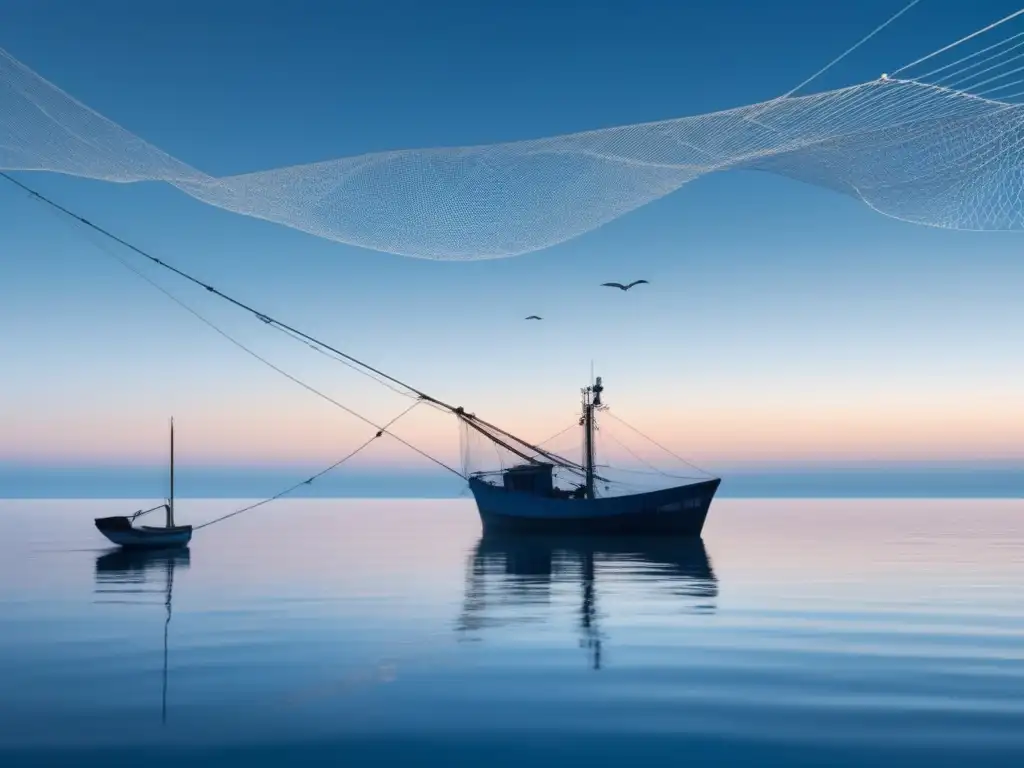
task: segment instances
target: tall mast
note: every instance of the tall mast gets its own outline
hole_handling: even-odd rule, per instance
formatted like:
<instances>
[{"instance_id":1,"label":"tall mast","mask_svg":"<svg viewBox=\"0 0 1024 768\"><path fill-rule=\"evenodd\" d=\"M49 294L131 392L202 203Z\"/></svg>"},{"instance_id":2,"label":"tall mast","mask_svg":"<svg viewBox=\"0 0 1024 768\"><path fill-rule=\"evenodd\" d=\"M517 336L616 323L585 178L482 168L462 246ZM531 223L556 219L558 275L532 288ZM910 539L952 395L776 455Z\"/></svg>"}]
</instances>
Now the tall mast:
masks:
<instances>
[{"instance_id":1,"label":"tall mast","mask_svg":"<svg viewBox=\"0 0 1024 768\"><path fill-rule=\"evenodd\" d=\"M174 527L174 421L172 416L170 424L170 491L167 508L167 512L166 527Z\"/></svg>"},{"instance_id":2,"label":"tall mast","mask_svg":"<svg viewBox=\"0 0 1024 768\"><path fill-rule=\"evenodd\" d=\"M594 498L593 425L592 405L590 401L590 395L591 387L586 387L584 391L583 405L584 409L583 419L584 423L584 455L585 477L585 498L590 499Z\"/></svg>"},{"instance_id":3,"label":"tall mast","mask_svg":"<svg viewBox=\"0 0 1024 768\"><path fill-rule=\"evenodd\" d=\"M595 498L594 487L595 468L594 451L594 420L593 413L595 408L601 406L601 393L603 389L601 377L597 377L593 385L584 389L584 397L583 401L584 411L585 445L585 482L586 498L591 499Z\"/></svg>"}]
</instances>

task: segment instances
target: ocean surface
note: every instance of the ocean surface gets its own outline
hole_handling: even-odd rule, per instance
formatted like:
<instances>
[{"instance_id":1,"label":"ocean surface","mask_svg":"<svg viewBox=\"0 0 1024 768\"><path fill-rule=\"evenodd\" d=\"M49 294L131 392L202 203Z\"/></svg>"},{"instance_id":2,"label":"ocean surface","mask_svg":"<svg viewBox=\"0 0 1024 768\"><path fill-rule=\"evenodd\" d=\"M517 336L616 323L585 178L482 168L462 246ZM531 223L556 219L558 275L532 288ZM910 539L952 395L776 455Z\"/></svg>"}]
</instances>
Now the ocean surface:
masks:
<instances>
[{"instance_id":1,"label":"ocean surface","mask_svg":"<svg viewBox=\"0 0 1024 768\"><path fill-rule=\"evenodd\" d=\"M719 500L713 504L702 543L483 540L471 500L310 500L278 502L198 531L187 553L139 558L114 552L92 527L92 517L135 511L132 501L0 501L0 766L378 766L880 766L1024 766L1024 500ZM200 523L241 505L228 500L182 500L178 521Z\"/></svg>"}]
</instances>

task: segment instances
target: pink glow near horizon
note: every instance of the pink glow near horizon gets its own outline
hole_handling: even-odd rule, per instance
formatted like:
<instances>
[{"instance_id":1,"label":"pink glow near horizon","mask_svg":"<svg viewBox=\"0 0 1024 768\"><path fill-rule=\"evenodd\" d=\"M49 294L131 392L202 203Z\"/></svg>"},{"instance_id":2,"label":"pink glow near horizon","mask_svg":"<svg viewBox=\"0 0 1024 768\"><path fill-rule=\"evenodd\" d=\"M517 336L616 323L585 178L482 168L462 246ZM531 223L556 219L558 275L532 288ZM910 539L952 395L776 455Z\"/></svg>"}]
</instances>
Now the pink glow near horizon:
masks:
<instances>
[{"instance_id":1,"label":"pink glow near horizon","mask_svg":"<svg viewBox=\"0 0 1024 768\"><path fill-rule=\"evenodd\" d=\"M1007 403L981 403L971 410L952 411L931 405L860 408L810 407L801 410L714 408L668 416L651 411L622 412L631 424L680 455L698 462L773 462L831 460L976 460L1024 457L1024 407L1009 408ZM315 463L336 459L371 436L374 429L350 417L324 419L317 413L279 414L272 418L263 412L258 419L244 419L235 414L188 414L177 420L177 456L180 463L198 465L251 465ZM79 413L76 418L47 420L20 418L0 436L0 461L40 464L157 464L167 460L166 420L111 419ZM395 428L398 434L444 461L459 462L459 432L453 418L433 412L412 415ZM382 439L361 455L358 464L383 468L417 466L425 460L395 440ZM530 419L488 414L491 419L530 439L541 440L571 423L573 414L557 424L547 415ZM648 461L663 462L667 455L607 415L601 421L603 431ZM629 454L610 439L604 439L601 452L608 461L631 461ZM547 446L577 459L576 436L571 429L565 438Z\"/></svg>"}]
</instances>

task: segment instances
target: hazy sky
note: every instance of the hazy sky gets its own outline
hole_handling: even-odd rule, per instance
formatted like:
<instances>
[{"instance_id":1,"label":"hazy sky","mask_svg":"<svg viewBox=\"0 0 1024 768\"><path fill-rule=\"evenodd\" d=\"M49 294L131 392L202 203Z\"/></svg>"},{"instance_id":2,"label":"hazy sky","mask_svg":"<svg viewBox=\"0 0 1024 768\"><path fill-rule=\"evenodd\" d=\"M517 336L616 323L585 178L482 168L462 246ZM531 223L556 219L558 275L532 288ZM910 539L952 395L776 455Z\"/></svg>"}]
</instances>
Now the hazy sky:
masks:
<instances>
[{"instance_id":1,"label":"hazy sky","mask_svg":"<svg viewBox=\"0 0 1024 768\"><path fill-rule=\"evenodd\" d=\"M947 232L893 221L846 197L772 176L735 172L701 179L667 197L566 244L512 259L472 263L429 262L348 247L203 205L162 184L119 185L39 174L18 177L115 232L241 298L415 384L536 440L572 423L593 361L615 413L711 469L749 462L1024 459L1024 361L1023 234ZM86 104L191 165L213 174L239 173L384 149L497 142L706 112L756 102L784 93L902 7L904 0L860 0L855 3L742 0L672 3L655 0L587 4L534 0L513 3L315 2L0 2L0 46ZM91 239L5 184L0 189L0 463L41 466L146 465L164 460L166 417L177 418L180 462L205 465L294 464L319 468L369 437L373 431L253 360L98 250ZM1010 0L951 3L924 1L809 89L819 90L872 79L1016 9ZM405 401L173 278L146 270L168 288L283 367L371 417L386 421L405 407ZM453 463L458 459L455 421L427 414L409 419L401 434ZM400 444L381 440L362 465L426 466ZM651 280L628 295L598 287L603 281Z\"/></svg>"}]
</instances>

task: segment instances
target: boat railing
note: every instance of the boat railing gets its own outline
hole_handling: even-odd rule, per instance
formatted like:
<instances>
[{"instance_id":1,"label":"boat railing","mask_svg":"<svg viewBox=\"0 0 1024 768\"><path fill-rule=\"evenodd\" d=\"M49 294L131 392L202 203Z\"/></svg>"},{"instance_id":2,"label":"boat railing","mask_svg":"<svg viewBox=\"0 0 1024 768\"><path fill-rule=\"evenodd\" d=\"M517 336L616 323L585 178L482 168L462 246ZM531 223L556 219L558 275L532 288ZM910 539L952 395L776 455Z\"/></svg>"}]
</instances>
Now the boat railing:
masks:
<instances>
[{"instance_id":1,"label":"boat railing","mask_svg":"<svg viewBox=\"0 0 1024 768\"><path fill-rule=\"evenodd\" d=\"M159 509L164 509L168 506L166 503L162 503L156 506L145 510L141 510L137 511L131 515L129 519L133 521L137 518Z\"/></svg>"}]
</instances>

